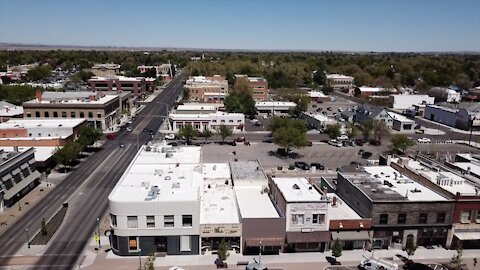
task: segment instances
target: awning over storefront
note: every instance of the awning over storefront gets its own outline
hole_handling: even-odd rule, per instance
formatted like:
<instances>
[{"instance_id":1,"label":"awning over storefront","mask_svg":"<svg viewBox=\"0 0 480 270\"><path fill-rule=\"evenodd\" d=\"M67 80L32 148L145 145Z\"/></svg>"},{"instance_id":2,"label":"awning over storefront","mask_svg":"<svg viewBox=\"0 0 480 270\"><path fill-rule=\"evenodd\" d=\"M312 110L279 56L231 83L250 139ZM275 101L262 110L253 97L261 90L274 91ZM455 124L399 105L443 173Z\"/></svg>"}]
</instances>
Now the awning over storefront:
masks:
<instances>
[{"instance_id":1,"label":"awning over storefront","mask_svg":"<svg viewBox=\"0 0 480 270\"><path fill-rule=\"evenodd\" d=\"M332 239L335 240L338 238L340 240L369 240L370 238L368 232L369 231L342 231L338 232L332 232Z\"/></svg>"},{"instance_id":2,"label":"awning over storefront","mask_svg":"<svg viewBox=\"0 0 480 270\"><path fill-rule=\"evenodd\" d=\"M300 243L319 242L328 242L330 241L331 233L328 231L316 231L312 232L287 232L287 242L290 243Z\"/></svg>"},{"instance_id":3,"label":"awning over storefront","mask_svg":"<svg viewBox=\"0 0 480 270\"><path fill-rule=\"evenodd\" d=\"M455 232L454 235L460 240L480 240L480 230L479 232L475 232L471 231L473 232Z\"/></svg>"},{"instance_id":4,"label":"awning over storefront","mask_svg":"<svg viewBox=\"0 0 480 270\"><path fill-rule=\"evenodd\" d=\"M284 242L284 239L282 238L247 238L245 241L246 245L249 246L260 246L260 242L262 246L282 246Z\"/></svg>"}]
</instances>

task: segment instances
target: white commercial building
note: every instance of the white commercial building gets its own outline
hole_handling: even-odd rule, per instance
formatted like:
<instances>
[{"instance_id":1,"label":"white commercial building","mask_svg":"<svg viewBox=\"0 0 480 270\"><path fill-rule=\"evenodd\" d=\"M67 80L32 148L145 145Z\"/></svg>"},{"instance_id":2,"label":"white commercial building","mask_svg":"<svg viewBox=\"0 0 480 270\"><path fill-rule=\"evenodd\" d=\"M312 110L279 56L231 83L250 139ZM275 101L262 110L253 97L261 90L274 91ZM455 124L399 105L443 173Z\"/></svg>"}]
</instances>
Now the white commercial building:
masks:
<instances>
[{"instance_id":1,"label":"white commercial building","mask_svg":"<svg viewBox=\"0 0 480 270\"><path fill-rule=\"evenodd\" d=\"M268 113L272 115L274 115L277 113L288 113L288 111L296 107L296 103L292 102L287 102L271 101L268 101L264 102L256 102L255 105L256 109L261 113Z\"/></svg>"},{"instance_id":2,"label":"white commercial building","mask_svg":"<svg viewBox=\"0 0 480 270\"><path fill-rule=\"evenodd\" d=\"M343 89L348 89L353 88L354 84L354 77L344 75L340 74L327 74L326 77L326 82L327 86L334 87L332 88L336 90Z\"/></svg>"},{"instance_id":3,"label":"white commercial building","mask_svg":"<svg viewBox=\"0 0 480 270\"><path fill-rule=\"evenodd\" d=\"M51 119L11 119L8 121L0 124L0 138L33 138L37 139L46 138L55 138L66 139L75 134L74 141L76 138L78 129L82 124L86 123L86 119L63 119L59 120Z\"/></svg>"},{"instance_id":4,"label":"white commercial building","mask_svg":"<svg viewBox=\"0 0 480 270\"><path fill-rule=\"evenodd\" d=\"M398 131L402 132L405 131L409 131L413 130L415 125L415 121L400 114L389 111L387 113L390 117L392 121L392 125L391 128Z\"/></svg>"},{"instance_id":5,"label":"white commercial building","mask_svg":"<svg viewBox=\"0 0 480 270\"><path fill-rule=\"evenodd\" d=\"M199 113L195 114L185 113L173 113L169 115L171 128L172 132L178 132L182 128L188 125L190 125L196 130L202 131L206 129L214 130L218 130L221 125L229 127L234 133L243 131L245 124L245 118L244 114L240 113L231 113L221 112L217 111L217 112L205 114Z\"/></svg>"},{"instance_id":6,"label":"white commercial building","mask_svg":"<svg viewBox=\"0 0 480 270\"><path fill-rule=\"evenodd\" d=\"M270 191L273 199L277 206L285 217L286 223L286 240L287 246L285 247L287 251L323 251L328 248L331 236L329 230L329 225L327 216L328 210L327 195L319 192L310 184L306 178L278 178L274 177L270 182Z\"/></svg>"},{"instance_id":7,"label":"white commercial building","mask_svg":"<svg viewBox=\"0 0 480 270\"><path fill-rule=\"evenodd\" d=\"M410 108L414 106L415 105L421 105L434 104L435 98L427 95L392 95L393 99L393 109L405 110Z\"/></svg>"},{"instance_id":8,"label":"white commercial building","mask_svg":"<svg viewBox=\"0 0 480 270\"><path fill-rule=\"evenodd\" d=\"M230 175L230 167L228 163L207 163L203 165L203 193L201 198L200 225L201 249L202 253L209 250L217 250L222 239L225 239L226 245L240 252L240 241L242 232L237 202L234 191Z\"/></svg>"},{"instance_id":9,"label":"white commercial building","mask_svg":"<svg viewBox=\"0 0 480 270\"><path fill-rule=\"evenodd\" d=\"M145 255L158 252L174 255L193 254L199 254L200 243L199 238L200 210L201 206L200 199L202 191L201 147L170 147L164 145L160 146L143 146L137 154L109 196L109 207L113 232L111 236L112 249L115 254L122 255L136 255L140 253Z\"/></svg>"}]
</instances>

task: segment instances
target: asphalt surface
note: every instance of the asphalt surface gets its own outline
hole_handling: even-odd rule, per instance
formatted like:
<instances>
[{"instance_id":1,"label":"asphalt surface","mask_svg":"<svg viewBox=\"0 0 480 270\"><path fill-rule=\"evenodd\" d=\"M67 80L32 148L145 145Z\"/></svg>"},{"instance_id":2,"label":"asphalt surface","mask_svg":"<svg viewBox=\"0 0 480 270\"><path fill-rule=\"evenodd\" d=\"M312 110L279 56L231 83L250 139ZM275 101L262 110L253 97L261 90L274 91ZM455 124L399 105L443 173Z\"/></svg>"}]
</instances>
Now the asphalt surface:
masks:
<instances>
[{"instance_id":1,"label":"asphalt surface","mask_svg":"<svg viewBox=\"0 0 480 270\"><path fill-rule=\"evenodd\" d=\"M29 212L25 214L0 235L0 267L8 265L9 261L26 242L26 227L32 234L39 231L42 218L50 219L61 207L64 202L68 202L68 210L64 222L49 243L48 247L29 269L73 269L97 226L97 217L102 217L108 207L108 196L115 185L137 152L137 136L140 144L145 144L152 138L148 132L143 132L143 128L158 130L164 120L164 116L168 114L168 109L172 107L176 99L183 89L183 76L179 76L136 116L136 120L130 125L134 130L130 132L120 131L117 135L117 139L104 144L103 149L92 155L52 190L45 198L31 208ZM119 142L125 142L125 148L119 147Z\"/></svg>"}]
</instances>

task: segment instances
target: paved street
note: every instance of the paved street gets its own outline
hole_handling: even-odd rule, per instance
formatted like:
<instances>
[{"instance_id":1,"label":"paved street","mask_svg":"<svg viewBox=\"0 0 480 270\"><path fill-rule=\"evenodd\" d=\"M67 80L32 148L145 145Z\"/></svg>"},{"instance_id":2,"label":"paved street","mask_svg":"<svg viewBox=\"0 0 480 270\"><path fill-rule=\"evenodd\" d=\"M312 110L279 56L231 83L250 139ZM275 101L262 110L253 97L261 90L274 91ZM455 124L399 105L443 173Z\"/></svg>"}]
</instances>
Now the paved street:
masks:
<instances>
[{"instance_id":1,"label":"paved street","mask_svg":"<svg viewBox=\"0 0 480 270\"><path fill-rule=\"evenodd\" d=\"M171 107L182 90L182 82L183 78L179 75L171 84L137 115L137 119L131 126L136 129L131 133L119 132L116 141L110 141L105 144L102 150L94 154L90 157L60 183L42 200L31 208L29 212L20 218L11 226L0 235L0 255L0 266L8 265L21 246L26 244L26 227L32 233L39 231L42 218L48 219L54 215L64 202L68 202L69 206L64 222L40 257L35 259L35 264L28 269L71 269L78 260L97 225L97 217L103 216L108 206L107 197L136 153L136 147L137 133L139 142L143 144L151 139L150 135L140 131L145 127L149 129L158 130L164 118L154 116L166 115L167 107L164 103ZM118 143L125 140L125 148L119 148Z\"/></svg>"}]
</instances>

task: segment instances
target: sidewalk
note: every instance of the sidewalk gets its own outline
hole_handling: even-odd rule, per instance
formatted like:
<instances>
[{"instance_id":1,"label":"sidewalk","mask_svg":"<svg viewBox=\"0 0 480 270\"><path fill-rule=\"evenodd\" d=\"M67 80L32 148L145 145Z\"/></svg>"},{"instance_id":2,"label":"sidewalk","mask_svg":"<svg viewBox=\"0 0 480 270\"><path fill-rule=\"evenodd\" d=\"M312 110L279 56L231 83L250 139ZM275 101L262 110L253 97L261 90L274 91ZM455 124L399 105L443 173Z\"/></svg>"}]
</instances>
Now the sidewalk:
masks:
<instances>
[{"instance_id":1,"label":"sidewalk","mask_svg":"<svg viewBox=\"0 0 480 270\"><path fill-rule=\"evenodd\" d=\"M296 253L283 253L279 255L263 255L261 261L268 266L272 266L281 267L287 270L296 270L323 269L324 266L328 266L326 256L331 256L331 251L326 252ZM144 263L147 256L137 257L139 256L123 257L117 256L111 252L95 251L96 243L92 241L89 246L86 252L86 258L80 267L91 270L104 269L135 269L140 263L140 259ZM216 255L168 255L165 257L157 257L155 263L156 269L168 269L173 266L179 266L187 270L192 269L216 269L213 263L217 257ZM406 252L399 249L390 249L388 250L376 250L372 252L361 250L351 250L342 252L342 256L337 259L344 265L356 266L365 257L370 257L373 255L376 257L393 259L397 263L401 264L400 259L394 255L399 254L407 256ZM456 252L456 250L447 250L443 248L427 249L423 247L419 247L411 259L420 261L425 260L437 262L448 262ZM245 269L245 266L237 266L237 262L242 261L248 261L253 262L254 257L257 261L259 256L247 256L230 252L230 255L226 261L230 269ZM463 256L464 262L470 262L473 257L480 258L480 250L463 250ZM102 246L105 250L108 247Z\"/></svg>"},{"instance_id":2,"label":"sidewalk","mask_svg":"<svg viewBox=\"0 0 480 270\"><path fill-rule=\"evenodd\" d=\"M0 234L10 226L15 223L16 219L22 216L31 209L33 205L34 205L43 198L53 189L55 185L50 181L52 180L56 183L61 180L56 179L57 177L54 178L48 177L49 182L47 188L47 183L43 177L41 177L40 184L32 190L26 195L22 198L14 205L10 207L4 209L4 211L0 213Z\"/></svg>"}]
</instances>

